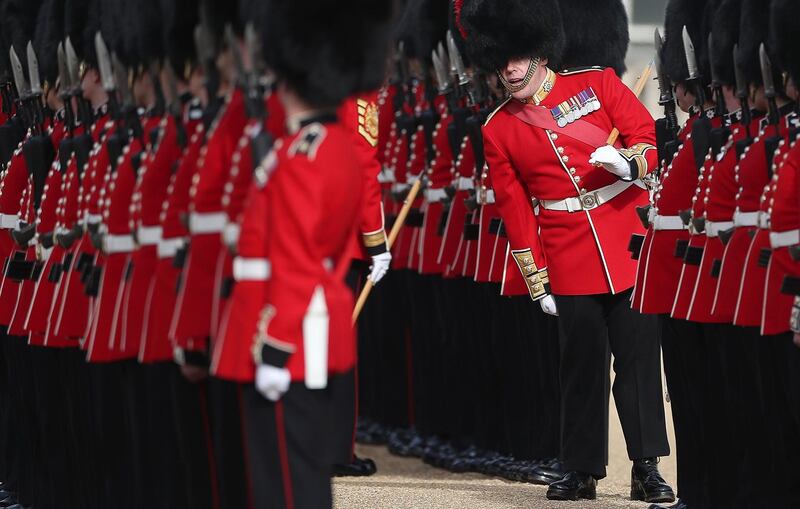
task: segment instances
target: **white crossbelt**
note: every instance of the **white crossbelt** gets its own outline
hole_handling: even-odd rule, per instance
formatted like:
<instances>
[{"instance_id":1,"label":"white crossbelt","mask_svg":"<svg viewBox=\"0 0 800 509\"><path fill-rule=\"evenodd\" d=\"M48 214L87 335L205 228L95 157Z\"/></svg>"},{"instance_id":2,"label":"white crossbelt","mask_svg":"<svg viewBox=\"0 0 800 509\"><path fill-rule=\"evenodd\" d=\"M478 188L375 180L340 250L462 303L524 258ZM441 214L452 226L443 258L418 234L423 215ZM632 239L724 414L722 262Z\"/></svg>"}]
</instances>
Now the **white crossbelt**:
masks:
<instances>
[{"instance_id":1,"label":"white crossbelt","mask_svg":"<svg viewBox=\"0 0 800 509\"><path fill-rule=\"evenodd\" d=\"M799 228L794 230L781 232L770 232L769 236L770 238L770 246L774 249L791 246L798 244L800 244L800 232Z\"/></svg>"},{"instance_id":2,"label":"white crossbelt","mask_svg":"<svg viewBox=\"0 0 800 509\"><path fill-rule=\"evenodd\" d=\"M148 246L157 245L161 239L163 230L161 226L151 226L147 227L143 226L137 229L136 238L140 246Z\"/></svg>"},{"instance_id":3,"label":"white crossbelt","mask_svg":"<svg viewBox=\"0 0 800 509\"><path fill-rule=\"evenodd\" d=\"M758 216L759 212L742 212L738 210L734 213L733 222L735 227L745 227L756 226L758 223Z\"/></svg>"},{"instance_id":4,"label":"white crossbelt","mask_svg":"<svg viewBox=\"0 0 800 509\"><path fill-rule=\"evenodd\" d=\"M18 215L14 214L0 214L0 228L7 229L12 229L18 226L19 219Z\"/></svg>"},{"instance_id":5,"label":"white crossbelt","mask_svg":"<svg viewBox=\"0 0 800 509\"><path fill-rule=\"evenodd\" d=\"M391 187L391 191L395 193L399 193L403 192L408 189L410 189L411 185L404 183L397 183L395 182Z\"/></svg>"},{"instance_id":6,"label":"white crossbelt","mask_svg":"<svg viewBox=\"0 0 800 509\"><path fill-rule=\"evenodd\" d=\"M447 194L444 188L435 189L429 189L425 189L424 194L425 200L430 203L437 203L447 199Z\"/></svg>"},{"instance_id":7,"label":"white crossbelt","mask_svg":"<svg viewBox=\"0 0 800 509\"><path fill-rule=\"evenodd\" d=\"M680 216L668 216L656 215L651 222L654 231L678 230L682 230L686 229L686 225L683 222Z\"/></svg>"},{"instance_id":8,"label":"white crossbelt","mask_svg":"<svg viewBox=\"0 0 800 509\"><path fill-rule=\"evenodd\" d=\"M244 258L236 257L233 262L233 273L235 281L265 281L269 279L271 274L271 265L268 259L264 258Z\"/></svg>"},{"instance_id":9,"label":"white crossbelt","mask_svg":"<svg viewBox=\"0 0 800 509\"><path fill-rule=\"evenodd\" d=\"M723 231L728 230L734 227L734 221L723 221L717 222L705 221L705 232L707 237L712 238L718 237L720 232Z\"/></svg>"},{"instance_id":10,"label":"white crossbelt","mask_svg":"<svg viewBox=\"0 0 800 509\"><path fill-rule=\"evenodd\" d=\"M103 239L104 252L108 254L125 253L133 251L135 247L133 237L132 235L110 235L105 236Z\"/></svg>"},{"instance_id":11,"label":"white crossbelt","mask_svg":"<svg viewBox=\"0 0 800 509\"><path fill-rule=\"evenodd\" d=\"M455 181L455 185L457 190L469 190L474 189L474 180L469 177L459 177Z\"/></svg>"},{"instance_id":12,"label":"white crossbelt","mask_svg":"<svg viewBox=\"0 0 800 509\"><path fill-rule=\"evenodd\" d=\"M572 213L583 210L591 210L600 206L608 202L634 185L644 188L644 183L639 180L629 182L621 180L612 184L576 197L572 197L560 200L540 200L540 203L545 209L555 211L564 211Z\"/></svg>"},{"instance_id":13,"label":"white crossbelt","mask_svg":"<svg viewBox=\"0 0 800 509\"><path fill-rule=\"evenodd\" d=\"M178 250L184 246L184 239L180 237L175 237L177 238L161 239L158 243L158 247L157 249L158 257L162 259L165 258L171 258L175 256Z\"/></svg>"},{"instance_id":14,"label":"white crossbelt","mask_svg":"<svg viewBox=\"0 0 800 509\"><path fill-rule=\"evenodd\" d=\"M758 213L758 219L757 223L759 228L764 229L770 229L770 214L766 212L760 211Z\"/></svg>"},{"instance_id":15,"label":"white crossbelt","mask_svg":"<svg viewBox=\"0 0 800 509\"><path fill-rule=\"evenodd\" d=\"M190 214L189 221L189 229L192 234L199 234L218 233L222 231L227 221L227 215L223 212L202 213L194 212Z\"/></svg>"}]
</instances>

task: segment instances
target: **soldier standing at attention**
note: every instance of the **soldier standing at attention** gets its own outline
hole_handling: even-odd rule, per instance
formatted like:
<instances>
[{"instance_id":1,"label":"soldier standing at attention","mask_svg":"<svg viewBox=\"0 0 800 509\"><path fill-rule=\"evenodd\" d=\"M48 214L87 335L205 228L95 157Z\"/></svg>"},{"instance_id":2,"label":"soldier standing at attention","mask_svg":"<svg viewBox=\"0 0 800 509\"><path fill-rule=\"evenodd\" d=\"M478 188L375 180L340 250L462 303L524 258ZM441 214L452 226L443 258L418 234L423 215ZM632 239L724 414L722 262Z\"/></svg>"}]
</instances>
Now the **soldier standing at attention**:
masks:
<instances>
[{"instance_id":1,"label":"soldier standing at attention","mask_svg":"<svg viewBox=\"0 0 800 509\"><path fill-rule=\"evenodd\" d=\"M612 386L633 467L631 498L651 502L671 502L675 495L657 471L657 457L669 454L661 392L660 352L656 321L630 309L630 297L637 266L626 249L631 233L644 233L634 209L649 202L642 180L656 165L654 122L646 110L612 70L594 67L555 72L547 67L548 59L557 60L564 43L560 10L555 1L511 0L466 0L456 8L471 60L487 71L495 72L510 97L489 117L483 129L485 154L500 213L507 232L511 251L528 285L531 298L539 301L546 312L559 315L561 361L560 376L562 410L560 454L562 477L549 486L547 498L558 500L595 499L596 480L606 476L610 355L614 353L616 378ZM620 132L616 145L606 144L613 128Z\"/></svg>"}]
</instances>

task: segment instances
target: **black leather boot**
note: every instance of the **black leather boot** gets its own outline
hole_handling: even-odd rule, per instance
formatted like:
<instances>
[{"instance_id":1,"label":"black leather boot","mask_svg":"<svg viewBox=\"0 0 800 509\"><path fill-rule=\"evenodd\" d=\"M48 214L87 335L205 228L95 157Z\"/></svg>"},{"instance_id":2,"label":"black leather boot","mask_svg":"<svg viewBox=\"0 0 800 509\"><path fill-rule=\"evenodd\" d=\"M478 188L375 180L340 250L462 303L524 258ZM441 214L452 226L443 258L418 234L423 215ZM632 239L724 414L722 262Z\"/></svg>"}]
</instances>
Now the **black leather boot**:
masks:
<instances>
[{"instance_id":1,"label":"black leather boot","mask_svg":"<svg viewBox=\"0 0 800 509\"><path fill-rule=\"evenodd\" d=\"M354 456L352 461L348 464L340 464L334 466L334 476L348 476L352 477L369 476L375 474L377 470L375 462L371 459Z\"/></svg>"},{"instance_id":2,"label":"black leather boot","mask_svg":"<svg viewBox=\"0 0 800 509\"><path fill-rule=\"evenodd\" d=\"M631 500L635 500L644 501L650 503L670 503L675 501L675 496L673 490L666 482L658 471L658 458L646 458L644 459L634 460L631 475Z\"/></svg>"},{"instance_id":3,"label":"black leather boot","mask_svg":"<svg viewBox=\"0 0 800 509\"><path fill-rule=\"evenodd\" d=\"M525 479L528 482L533 484L548 485L563 478L565 473L562 463L556 459L552 459L545 462L528 472Z\"/></svg>"},{"instance_id":4,"label":"black leather boot","mask_svg":"<svg viewBox=\"0 0 800 509\"><path fill-rule=\"evenodd\" d=\"M596 481L592 475L573 471L569 471L561 479L550 484L546 495L548 500L556 500L575 501L583 499L592 500L596 499Z\"/></svg>"}]
</instances>

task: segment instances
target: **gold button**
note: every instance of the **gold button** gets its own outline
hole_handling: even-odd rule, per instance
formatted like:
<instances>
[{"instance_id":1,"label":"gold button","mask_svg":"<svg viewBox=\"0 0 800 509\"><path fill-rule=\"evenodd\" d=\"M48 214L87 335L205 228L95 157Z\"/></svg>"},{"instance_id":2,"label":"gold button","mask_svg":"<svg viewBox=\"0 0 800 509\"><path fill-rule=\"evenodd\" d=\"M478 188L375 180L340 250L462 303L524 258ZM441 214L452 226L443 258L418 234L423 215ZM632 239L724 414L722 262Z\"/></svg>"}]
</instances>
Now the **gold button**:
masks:
<instances>
[{"instance_id":1,"label":"gold button","mask_svg":"<svg viewBox=\"0 0 800 509\"><path fill-rule=\"evenodd\" d=\"M570 173L574 175L576 173L576 169L573 167L569 169Z\"/></svg>"},{"instance_id":2,"label":"gold button","mask_svg":"<svg viewBox=\"0 0 800 509\"><path fill-rule=\"evenodd\" d=\"M554 133L551 133L550 135L551 139L555 141L556 140L558 139L558 135Z\"/></svg>"},{"instance_id":3,"label":"gold button","mask_svg":"<svg viewBox=\"0 0 800 509\"><path fill-rule=\"evenodd\" d=\"M558 147L557 150L559 154L563 154L564 152L564 148L562 147Z\"/></svg>"},{"instance_id":4,"label":"gold button","mask_svg":"<svg viewBox=\"0 0 800 509\"><path fill-rule=\"evenodd\" d=\"M574 178L575 182L580 182L580 176L575 176Z\"/></svg>"},{"instance_id":5,"label":"gold button","mask_svg":"<svg viewBox=\"0 0 800 509\"><path fill-rule=\"evenodd\" d=\"M580 189L580 194L586 194L587 190L586 192L586 189L582 189L584 188Z\"/></svg>"},{"instance_id":6,"label":"gold button","mask_svg":"<svg viewBox=\"0 0 800 509\"><path fill-rule=\"evenodd\" d=\"M565 155L561 157L562 161L565 163L567 163L569 161L569 157Z\"/></svg>"}]
</instances>

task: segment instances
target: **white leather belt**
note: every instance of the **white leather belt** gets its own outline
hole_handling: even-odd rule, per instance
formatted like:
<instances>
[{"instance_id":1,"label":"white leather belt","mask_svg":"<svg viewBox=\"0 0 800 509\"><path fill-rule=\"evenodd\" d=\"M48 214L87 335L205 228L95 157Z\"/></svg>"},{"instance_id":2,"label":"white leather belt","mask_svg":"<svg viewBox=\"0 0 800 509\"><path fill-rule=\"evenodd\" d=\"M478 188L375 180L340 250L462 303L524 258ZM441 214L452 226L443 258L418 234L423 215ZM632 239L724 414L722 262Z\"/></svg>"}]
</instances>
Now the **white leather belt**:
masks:
<instances>
[{"instance_id":1,"label":"white leather belt","mask_svg":"<svg viewBox=\"0 0 800 509\"><path fill-rule=\"evenodd\" d=\"M224 242L226 246L235 246L238 242L240 234L240 226L236 223L228 222L225 226L222 232L223 243Z\"/></svg>"},{"instance_id":2,"label":"white leather belt","mask_svg":"<svg viewBox=\"0 0 800 509\"><path fill-rule=\"evenodd\" d=\"M758 214L758 219L757 223L759 228L764 229L770 229L770 216L767 212L759 211Z\"/></svg>"},{"instance_id":3,"label":"white leather belt","mask_svg":"<svg viewBox=\"0 0 800 509\"><path fill-rule=\"evenodd\" d=\"M447 199L447 194L444 188L437 189L429 189L425 189L424 194L425 200L430 203L437 203Z\"/></svg>"},{"instance_id":4,"label":"white leather belt","mask_svg":"<svg viewBox=\"0 0 800 509\"><path fill-rule=\"evenodd\" d=\"M405 183L393 183L391 187L391 191L395 193L399 193L403 192L411 187L409 184Z\"/></svg>"},{"instance_id":5,"label":"white leather belt","mask_svg":"<svg viewBox=\"0 0 800 509\"><path fill-rule=\"evenodd\" d=\"M171 258L175 256L178 250L184 246L184 239L180 237L175 237L177 238L163 239L158 242L157 252L159 258Z\"/></svg>"},{"instance_id":6,"label":"white leather belt","mask_svg":"<svg viewBox=\"0 0 800 509\"><path fill-rule=\"evenodd\" d=\"M469 177L459 177L455 182L456 190L469 190L474 189L474 180Z\"/></svg>"},{"instance_id":7,"label":"white leather belt","mask_svg":"<svg viewBox=\"0 0 800 509\"><path fill-rule=\"evenodd\" d=\"M412 185L418 181L419 180L419 176L415 174L408 174L407 172L407 176L406 180L407 184Z\"/></svg>"},{"instance_id":8,"label":"white leather belt","mask_svg":"<svg viewBox=\"0 0 800 509\"><path fill-rule=\"evenodd\" d=\"M483 205L488 204L494 204L496 201L495 192L491 189L487 190L482 190L478 192L478 202Z\"/></svg>"},{"instance_id":9,"label":"white leather belt","mask_svg":"<svg viewBox=\"0 0 800 509\"><path fill-rule=\"evenodd\" d=\"M686 229L686 225L683 222L680 216L668 216L656 215L651 222L654 231L677 230L682 230Z\"/></svg>"},{"instance_id":10,"label":"white leather belt","mask_svg":"<svg viewBox=\"0 0 800 509\"><path fill-rule=\"evenodd\" d=\"M723 221L717 222L705 221L705 230L706 236L711 238L718 237L720 232L723 231L728 230L734 227L734 221Z\"/></svg>"},{"instance_id":11,"label":"white leather belt","mask_svg":"<svg viewBox=\"0 0 800 509\"><path fill-rule=\"evenodd\" d=\"M395 171L394 169L384 168L378 173L377 179L379 183L392 183L396 181Z\"/></svg>"},{"instance_id":12,"label":"white leather belt","mask_svg":"<svg viewBox=\"0 0 800 509\"><path fill-rule=\"evenodd\" d=\"M190 214L189 221L189 229L192 234L199 234L218 233L222 231L227 221L227 215L223 212L200 213L194 212Z\"/></svg>"},{"instance_id":13,"label":"white leather belt","mask_svg":"<svg viewBox=\"0 0 800 509\"><path fill-rule=\"evenodd\" d=\"M742 212L738 210L734 213L733 221L735 227L745 227L756 226L758 223L758 216L759 212Z\"/></svg>"},{"instance_id":14,"label":"white leather belt","mask_svg":"<svg viewBox=\"0 0 800 509\"><path fill-rule=\"evenodd\" d=\"M140 227L137 229L136 236L137 241L140 246L149 246L158 244L161 239L163 230L161 226L151 226L149 227Z\"/></svg>"},{"instance_id":15,"label":"white leather belt","mask_svg":"<svg viewBox=\"0 0 800 509\"><path fill-rule=\"evenodd\" d=\"M779 232L770 232L769 236L770 238L770 246L774 249L791 246L798 244L800 244L800 230L796 229L791 231Z\"/></svg>"},{"instance_id":16,"label":"white leather belt","mask_svg":"<svg viewBox=\"0 0 800 509\"><path fill-rule=\"evenodd\" d=\"M271 266L269 260L265 258L244 258L236 257L233 262L233 273L235 281L264 281L268 280L271 274Z\"/></svg>"},{"instance_id":17,"label":"white leather belt","mask_svg":"<svg viewBox=\"0 0 800 509\"><path fill-rule=\"evenodd\" d=\"M547 210L573 212L585 210L591 210L600 206L608 202L635 184L641 188L645 185L639 180L628 182L621 180L612 184L596 190L589 192L578 197L572 197L560 200L540 200L540 204Z\"/></svg>"},{"instance_id":18,"label":"white leather belt","mask_svg":"<svg viewBox=\"0 0 800 509\"><path fill-rule=\"evenodd\" d=\"M17 214L0 214L0 228L7 229L12 229L17 227L19 219Z\"/></svg>"},{"instance_id":19,"label":"white leather belt","mask_svg":"<svg viewBox=\"0 0 800 509\"><path fill-rule=\"evenodd\" d=\"M92 214L86 213L84 217L84 221L87 225L90 224L95 225L93 224L98 224L102 222L102 215L98 214Z\"/></svg>"},{"instance_id":20,"label":"white leather belt","mask_svg":"<svg viewBox=\"0 0 800 509\"><path fill-rule=\"evenodd\" d=\"M133 237L132 235L106 235L103 239L104 252L108 254L124 253L133 251L135 247Z\"/></svg>"}]
</instances>

